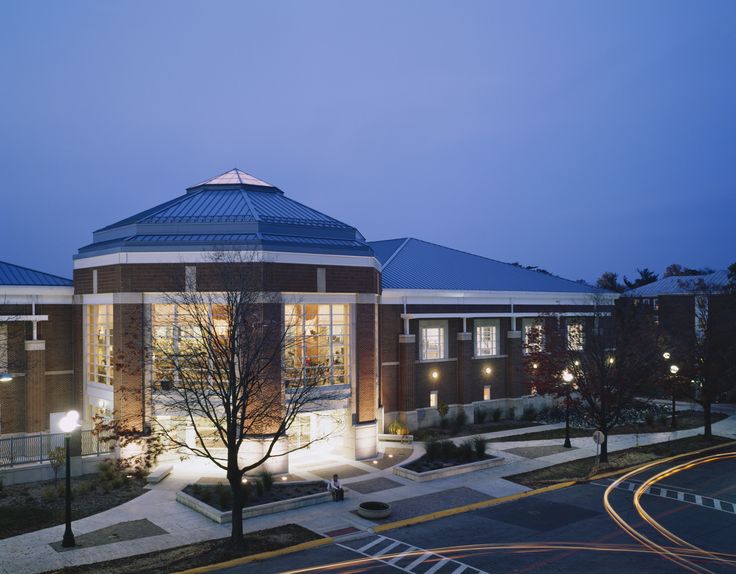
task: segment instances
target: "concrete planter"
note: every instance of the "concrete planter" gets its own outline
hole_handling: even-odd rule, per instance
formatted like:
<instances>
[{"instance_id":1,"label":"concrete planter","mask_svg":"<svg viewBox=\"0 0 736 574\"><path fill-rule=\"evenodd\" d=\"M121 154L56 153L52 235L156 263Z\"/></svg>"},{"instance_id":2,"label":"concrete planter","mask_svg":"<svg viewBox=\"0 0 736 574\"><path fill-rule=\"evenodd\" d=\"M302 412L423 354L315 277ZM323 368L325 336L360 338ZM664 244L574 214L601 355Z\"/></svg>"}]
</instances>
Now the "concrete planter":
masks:
<instances>
[{"instance_id":1,"label":"concrete planter","mask_svg":"<svg viewBox=\"0 0 736 574\"><path fill-rule=\"evenodd\" d=\"M391 513L391 507L388 503L373 501L367 501L359 504L357 511L358 515L362 517L370 520L383 519L388 517Z\"/></svg>"},{"instance_id":2,"label":"concrete planter","mask_svg":"<svg viewBox=\"0 0 736 574\"><path fill-rule=\"evenodd\" d=\"M327 502L332 500L330 492L323 492L296 498L243 508L243 519L280 512ZM232 511L221 511L182 491L176 492L176 500L212 520L220 524L230 523L232 520Z\"/></svg>"},{"instance_id":3,"label":"concrete planter","mask_svg":"<svg viewBox=\"0 0 736 574\"><path fill-rule=\"evenodd\" d=\"M395 442L411 444L413 441L413 435L400 435L390 434L378 434L378 440L380 441Z\"/></svg>"},{"instance_id":4,"label":"concrete planter","mask_svg":"<svg viewBox=\"0 0 736 574\"><path fill-rule=\"evenodd\" d=\"M419 482L429 481L437 479L449 477L485 469L503 464L504 459L500 457L495 457L490 459L459 465L452 466L424 472L416 472L401 466L395 466L393 469L394 474L407 479Z\"/></svg>"}]
</instances>

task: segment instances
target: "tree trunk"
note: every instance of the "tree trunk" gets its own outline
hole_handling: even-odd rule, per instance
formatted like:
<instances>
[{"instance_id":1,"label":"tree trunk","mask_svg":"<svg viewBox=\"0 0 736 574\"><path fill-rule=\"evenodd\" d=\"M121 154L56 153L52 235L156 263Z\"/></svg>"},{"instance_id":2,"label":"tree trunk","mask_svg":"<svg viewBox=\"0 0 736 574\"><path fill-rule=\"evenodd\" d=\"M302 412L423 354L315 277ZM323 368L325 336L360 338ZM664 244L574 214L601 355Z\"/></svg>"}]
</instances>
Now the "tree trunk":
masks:
<instances>
[{"instance_id":1,"label":"tree trunk","mask_svg":"<svg viewBox=\"0 0 736 574\"><path fill-rule=\"evenodd\" d=\"M601 443L600 448L599 463L608 463L608 456L607 445L608 437L607 433L604 433L604 441Z\"/></svg>"},{"instance_id":2,"label":"tree trunk","mask_svg":"<svg viewBox=\"0 0 736 574\"><path fill-rule=\"evenodd\" d=\"M228 472L228 478L232 493L232 511L231 534L231 545L236 548L241 548L245 546L243 535L243 494L240 473L234 473Z\"/></svg>"},{"instance_id":3,"label":"tree trunk","mask_svg":"<svg viewBox=\"0 0 736 574\"><path fill-rule=\"evenodd\" d=\"M709 440L712 439L712 419L711 406L712 406L710 401L704 401L703 405L704 419L704 437Z\"/></svg>"}]
</instances>

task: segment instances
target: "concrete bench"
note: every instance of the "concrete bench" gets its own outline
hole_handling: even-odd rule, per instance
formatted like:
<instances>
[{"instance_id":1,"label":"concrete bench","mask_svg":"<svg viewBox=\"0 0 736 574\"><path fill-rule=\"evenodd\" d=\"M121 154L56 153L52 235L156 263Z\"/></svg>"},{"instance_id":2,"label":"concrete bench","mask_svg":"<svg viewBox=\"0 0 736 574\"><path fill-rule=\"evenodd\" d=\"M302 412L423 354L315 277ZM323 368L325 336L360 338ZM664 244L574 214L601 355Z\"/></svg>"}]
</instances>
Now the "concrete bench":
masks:
<instances>
[{"instance_id":1,"label":"concrete bench","mask_svg":"<svg viewBox=\"0 0 736 574\"><path fill-rule=\"evenodd\" d=\"M159 465L156 469L151 472L147 477L147 483L151 484L155 484L160 482L170 474L173 468L173 465Z\"/></svg>"}]
</instances>

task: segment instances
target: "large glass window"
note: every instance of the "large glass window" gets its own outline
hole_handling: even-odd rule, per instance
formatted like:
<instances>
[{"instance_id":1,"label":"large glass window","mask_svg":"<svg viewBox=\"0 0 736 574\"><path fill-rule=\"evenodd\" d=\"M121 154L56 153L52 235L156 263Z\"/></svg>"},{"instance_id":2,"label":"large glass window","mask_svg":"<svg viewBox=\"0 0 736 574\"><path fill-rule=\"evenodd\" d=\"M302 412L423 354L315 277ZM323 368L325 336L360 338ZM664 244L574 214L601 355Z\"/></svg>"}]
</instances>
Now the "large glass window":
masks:
<instances>
[{"instance_id":1,"label":"large glass window","mask_svg":"<svg viewBox=\"0 0 736 574\"><path fill-rule=\"evenodd\" d=\"M284 305L286 335L285 340L284 361L287 372L291 371L292 375L287 374L287 378L297 378L303 371L306 376L324 376L324 384L350 384L350 305L342 304L337 305L325 304Z\"/></svg>"},{"instance_id":2,"label":"large glass window","mask_svg":"<svg viewBox=\"0 0 736 574\"><path fill-rule=\"evenodd\" d=\"M569 350L578 351L582 351L585 343L584 323L580 320L572 320L567 322L566 329L567 327L567 344Z\"/></svg>"},{"instance_id":3,"label":"large glass window","mask_svg":"<svg viewBox=\"0 0 736 574\"><path fill-rule=\"evenodd\" d=\"M524 354L544 351L544 329L542 320L531 318L526 319L522 319L522 326L524 338Z\"/></svg>"},{"instance_id":4,"label":"large glass window","mask_svg":"<svg viewBox=\"0 0 736 574\"><path fill-rule=\"evenodd\" d=\"M447 321L420 321L419 325L420 343L420 360L425 361L438 360L447 358Z\"/></svg>"},{"instance_id":5,"label":"large glass window","mask_svg":"<svg viewBox=\"0 0 736 574\"><path fill-rule=\"evenodd\" d=\"M475 332L475 356L493 356L498 354L498 343L499 321L491 319L474 320Z\"/></svg>"},{"instance_id":6,"label":"large glass window","mask_svg":"<svg viewBox=\"0 0 736 574\"><path fill-rule=\"evenodd\" d=\"M112 385L114 374L113 351L113 305L88 305L87 310L87 357L88 381L105 384Z\"/></svg>"}]
</instances>

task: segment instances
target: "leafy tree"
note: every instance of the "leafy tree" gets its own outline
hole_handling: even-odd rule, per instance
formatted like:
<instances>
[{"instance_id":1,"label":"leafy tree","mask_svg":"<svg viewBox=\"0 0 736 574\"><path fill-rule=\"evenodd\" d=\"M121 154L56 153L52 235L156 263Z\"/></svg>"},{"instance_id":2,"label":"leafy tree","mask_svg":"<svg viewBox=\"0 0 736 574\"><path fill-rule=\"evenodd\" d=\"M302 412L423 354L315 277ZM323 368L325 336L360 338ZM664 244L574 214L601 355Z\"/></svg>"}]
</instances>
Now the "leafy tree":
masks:
<instances>
[{"instance_id":1,"label":"leafy tree","mask_svg":"<svg viewBox=\"0 0 736 574\"><path fill-rule=\"evenodd\" d=\"M618 274L613 272L604 272L598 279L596 283L597 287L610 291L621 293L625 290L625 286L619 283L618 278Z\"/></svg>"},{"instance_id":2,"label":"leafy tree","mask_svg":"<svg viewBox=\"0 0 736 574\"><path fill-rule=\"evenodd\" d=\"M600 462L608 462L607 438L611 430L623 421L624 412L640 394L659 383L663 359L652 316L639 306L622 305L613 318L599 311L586 323L583 340L569 341L566 322L558 317L545 317L540 328L529 331L525 359L525 369L538 392L560 398L586 423L604 434L605 440L601 445ZM617 328L613 334L614 320Z\"/></svg>"},{"instance_id":3,"label":"leafy tree","mask_svg":"<svg viewBox=\"0 0 736 574\"><path fill-rule=\"evenodd\" d=\"M736 377L736 342L733 336L733 326L736 322L736 293L722 293L715 287L701 281L688 286L693 297L695 328L678 329L674 326L665 329L671 356L671 361L679 367L677 375L680 381L679 387L684 394L702 406L704 414L704 434L706 438L712 437L712 405L733 388Z\"/></svg>"},{"instance_id":4,"label":"leafy tree","mask_svg":"<svg viewBox=\"0 0 736 574\"><path fill-rule=\"evenodd\" d=\"M657 281L658 277L656 273L647 268L641 269L637 268L637 272L639 275L639 277L633 281L629 281L625 276L623 280L627 289L633 289Z\"/></svg>"},{"instance_id":5,"label":"leafy tree","mask_svg":"<svg viewBox=\"0 0 736 574\"><path fill-rule=\"evenodd\" d=\"M66 453L65 448L61 447L56 447L51 449L48 454L51 467L54 474L54 486L57 487L58 475L59 471L62 466L65 462L66 458Z\"/></svg>"},{"instance_id":6,"label":"leafy tree","mask_svg":"<svg viewBox=\"0 0 736 574\"><path fill-rule=\"evenodd\" d=\"M676 263L673 263L666 268L663 274L663 277L678 276L688 276L705 275L713 272L713 270L709 268L705 268L697 269L686 267Z\"/></svg>"}]
</instances>

